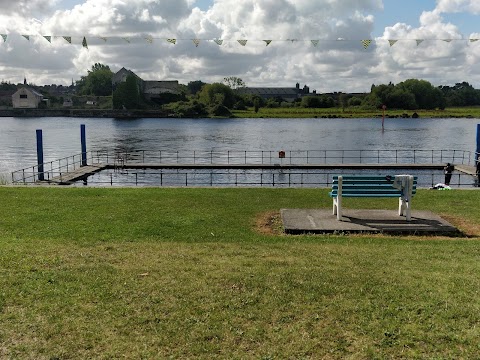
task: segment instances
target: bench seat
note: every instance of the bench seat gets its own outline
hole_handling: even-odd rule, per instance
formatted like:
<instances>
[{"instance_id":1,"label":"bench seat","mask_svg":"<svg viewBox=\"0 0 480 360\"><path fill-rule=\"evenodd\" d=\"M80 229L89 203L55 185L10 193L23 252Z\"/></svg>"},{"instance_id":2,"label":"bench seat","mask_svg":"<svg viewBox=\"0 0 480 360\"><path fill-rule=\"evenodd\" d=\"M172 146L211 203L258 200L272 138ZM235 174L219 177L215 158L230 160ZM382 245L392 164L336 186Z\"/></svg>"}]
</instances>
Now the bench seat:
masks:
<instances>
[{"instance_id":1,"label":"bench seat","mask_svg":"<svg viewBox=\"0 0 480 360\"><path fill-rule=\"evenodd\" d=\"M393 176L387 175L383 176L371 175L339 175L333 177L332 191L328 194L333 198L333 214L337 216L337 220L342 220L342 197L348 197L371 198L388 198L395 197L399 198L399 215L403 217L404 213L408 222L411 218L411 198L416 193L417 177L409 175L399 175Z\"/></svg>"}]
</instances>

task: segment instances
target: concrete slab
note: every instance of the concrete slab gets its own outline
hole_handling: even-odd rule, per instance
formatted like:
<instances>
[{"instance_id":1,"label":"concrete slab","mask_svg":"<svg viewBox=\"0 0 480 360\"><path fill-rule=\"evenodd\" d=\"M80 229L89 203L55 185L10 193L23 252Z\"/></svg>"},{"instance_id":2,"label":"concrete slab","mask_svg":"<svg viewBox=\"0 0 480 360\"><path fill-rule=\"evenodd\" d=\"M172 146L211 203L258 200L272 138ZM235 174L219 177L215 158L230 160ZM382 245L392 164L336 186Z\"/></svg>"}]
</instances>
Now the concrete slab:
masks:
<instances>
[{"instance_id":1,"label":"concrete slab","mask_svg":"<svg viewBox=\"0 0 480 360\"><path fill-rule=\"evenodd\" d=\"M413 235L441 235L456 236L460 235L460 231L452 225L434 213L427 211L412 211L412 217L410 222L406 222L405 217L398 216L398 211L388 210L357 210L344 209L342 221L337 220L331 209L281 209L281 217L285 232L289 234L316 233L333 233L342 232L359 233L363 232L376 233L408 234Z\"/></svg>"}]
</instances>

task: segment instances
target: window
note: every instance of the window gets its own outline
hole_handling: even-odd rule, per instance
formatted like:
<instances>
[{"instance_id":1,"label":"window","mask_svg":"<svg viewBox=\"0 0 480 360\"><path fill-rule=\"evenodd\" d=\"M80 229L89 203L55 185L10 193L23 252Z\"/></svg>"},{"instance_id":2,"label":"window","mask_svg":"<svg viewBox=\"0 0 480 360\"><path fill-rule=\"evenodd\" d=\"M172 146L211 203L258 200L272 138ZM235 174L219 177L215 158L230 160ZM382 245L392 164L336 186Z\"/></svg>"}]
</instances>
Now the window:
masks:
<instances>
[{"instance_id":1,"label":"window","mask_svg":"<svg viewBox=\"0 0 480 360\"><path fill-rule=\"evenodd\" d=\"M29 97L25 94L20 94L20 99L26 99Z\"/></svg>"}]
</instances>

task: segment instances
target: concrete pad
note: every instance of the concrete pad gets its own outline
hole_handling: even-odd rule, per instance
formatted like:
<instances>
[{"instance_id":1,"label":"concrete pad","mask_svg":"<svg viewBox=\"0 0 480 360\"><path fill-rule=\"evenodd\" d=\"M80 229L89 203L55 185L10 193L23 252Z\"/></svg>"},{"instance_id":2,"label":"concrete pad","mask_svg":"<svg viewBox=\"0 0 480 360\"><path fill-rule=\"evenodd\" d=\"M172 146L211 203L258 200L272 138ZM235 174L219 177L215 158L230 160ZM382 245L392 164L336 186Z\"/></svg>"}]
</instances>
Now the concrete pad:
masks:
<instances>
[{"instance_id":1,"label":"concrete pad","mask_svg":"<svg viewBox=\"0 0 480 360\"><path fill-rule=\"evenodd\" d=\"M398 211L388 210L357 210L343 209L343 214L342 221L337 220L331 209L281 209L281 216L285 232L289 234L350 232L355 233L363 232L376 233L385 233L419 235L444 235L455 236L460 235L460 231L452 225L434 213L427 211L412 211L411 221L407 222L405 218L398 215Z\"/></svg>"}]
</instances>

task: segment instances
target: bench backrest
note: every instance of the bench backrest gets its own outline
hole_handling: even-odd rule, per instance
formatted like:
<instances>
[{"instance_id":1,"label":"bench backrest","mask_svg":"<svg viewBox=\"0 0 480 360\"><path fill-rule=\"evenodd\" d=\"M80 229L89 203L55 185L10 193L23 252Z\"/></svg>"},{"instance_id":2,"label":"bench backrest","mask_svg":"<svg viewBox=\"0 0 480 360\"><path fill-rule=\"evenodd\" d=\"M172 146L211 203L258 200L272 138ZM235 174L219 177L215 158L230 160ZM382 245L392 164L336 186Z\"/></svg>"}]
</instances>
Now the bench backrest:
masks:
<instances>
[{"instance_id":1,"label":"bench backrest","mask_svg":"<svg viewBox=\"0 0 480 360\"><path fill-rule=\"evenodd\" d=\"M399 197L403 194L401 190L393 187L395 176L385 175L387 176L369 175L342 175L342 196L347 197ZM333 177L332 191L331 191L329 196L336 197L338 193L338 176ZM416 193L417 179L419 178L415 176L413 178L412 191L412 195Z\"/></svg>"}]
</instances>

